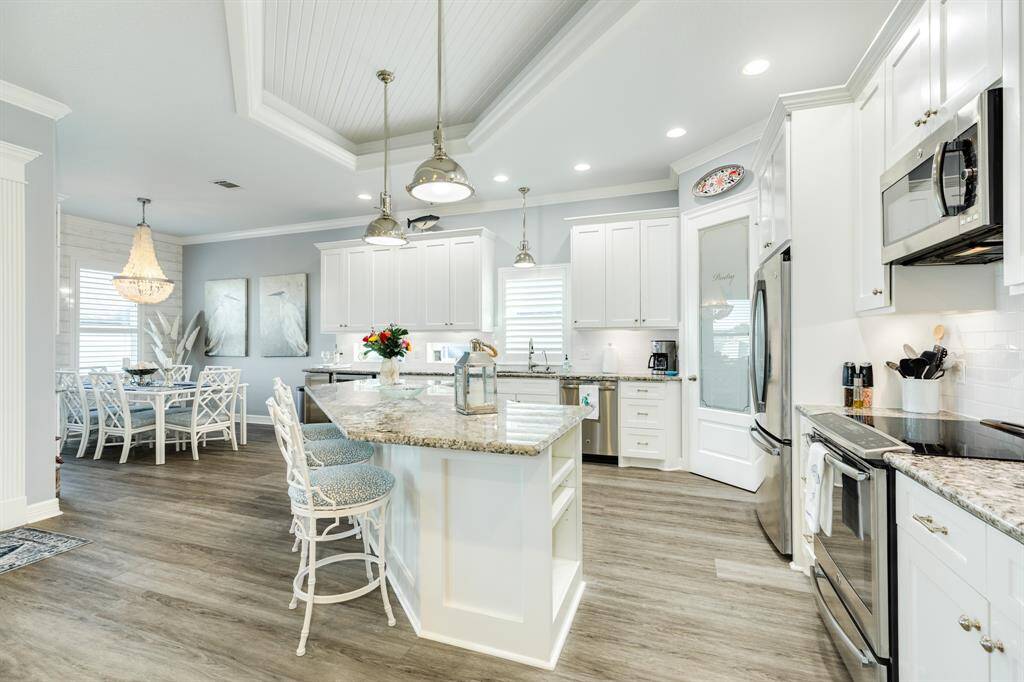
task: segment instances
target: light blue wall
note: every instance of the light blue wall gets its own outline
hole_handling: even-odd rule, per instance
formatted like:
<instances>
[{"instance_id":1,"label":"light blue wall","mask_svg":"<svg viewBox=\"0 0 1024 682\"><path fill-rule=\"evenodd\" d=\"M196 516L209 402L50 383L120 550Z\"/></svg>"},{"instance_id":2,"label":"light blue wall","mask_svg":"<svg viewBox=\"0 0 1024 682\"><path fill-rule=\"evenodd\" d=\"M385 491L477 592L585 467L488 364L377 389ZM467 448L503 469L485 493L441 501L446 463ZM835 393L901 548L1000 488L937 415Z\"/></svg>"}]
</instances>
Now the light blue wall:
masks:
<instances>
[{"instance_id":1,"label":"light blue wall","mask_svg":"<svg viewBox=\"0 0 1024 682\"><path fill-rule=\"evenodd\" d=\"M0 139L40 152L40 156L26 166L26 195L25 199L26 227L26 347L25 368L27 380L26 401L26 495L28 505L54 498L54 458L57 450L54 438L57 433L54 385L56 292L55 180L56 172L56 145L54 120L0 101Z\"/></svg>"},{"instance_id":2,"label":"light blue wall","mask_svg":"<svg viewBox=\"0 0 1024 682\"><path fill-rule=\"evenodd\" d=\"M729 152L698 167L685 172L679 176L679 188L678 201L681 212L685 212L694 208L736 195L754 187L753 171L751 167L757 142L753 142ZM695 197L692 193L693 184L703 175L714 168L722 165L735 163L744 166L746 173L743 179L737 187L722 195L715 197Z\"/></svg>"},{"instance_id":3,"label":"light blue wall","mask_svg":"<svg viewBox=\"0 0 1024 682\"><path fill-rule=\"evenodd\" d=\"M188 319L204 306L204 284L206 280L239 277L249 278L249 356L244 358L204 358L202 339L198 340L192 359L193 365L228 364L243 369L243 380L249 382L249 414L265 415L263 403L269 395L273 378L278 375L291 384L302 383L302 368L319 363L320 351L334 349L335 336L320 334L319 255L314 243L360 238L364 229L360 227L185 246L183 252L183 317ZM261 358L258 338L259 312L256 297L259 276L295 273L308 272L310 357L288 358ZM539 264L568 263L570 250L569 226L564 217L675 207L678 193L670 190L663 192L528 208L527 230L532 252ZM521 237L521 209L443 217L439 224L442 229L485 227L496 234L495 258L497 267L510 266Z\"/></svg>"}]
</instances>

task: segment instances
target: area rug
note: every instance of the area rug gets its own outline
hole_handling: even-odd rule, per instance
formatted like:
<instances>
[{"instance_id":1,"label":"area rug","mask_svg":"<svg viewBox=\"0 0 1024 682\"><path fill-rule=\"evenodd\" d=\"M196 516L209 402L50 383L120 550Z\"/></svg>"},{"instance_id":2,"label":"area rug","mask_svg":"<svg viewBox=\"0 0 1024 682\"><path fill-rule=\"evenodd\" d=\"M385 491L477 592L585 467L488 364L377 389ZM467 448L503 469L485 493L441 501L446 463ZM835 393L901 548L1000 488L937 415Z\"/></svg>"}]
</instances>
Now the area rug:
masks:
<instances>
[{"instance_id":1,"label":"area rug","mask_svg":"<svg viewBox=\"0 0 1024 682\"><path fill-rule=\"evenodd\" d=\"M0 574L34 563L91 542L77 537L48 531L24 527L0 533Z\"/></svg>"}]
</instances>

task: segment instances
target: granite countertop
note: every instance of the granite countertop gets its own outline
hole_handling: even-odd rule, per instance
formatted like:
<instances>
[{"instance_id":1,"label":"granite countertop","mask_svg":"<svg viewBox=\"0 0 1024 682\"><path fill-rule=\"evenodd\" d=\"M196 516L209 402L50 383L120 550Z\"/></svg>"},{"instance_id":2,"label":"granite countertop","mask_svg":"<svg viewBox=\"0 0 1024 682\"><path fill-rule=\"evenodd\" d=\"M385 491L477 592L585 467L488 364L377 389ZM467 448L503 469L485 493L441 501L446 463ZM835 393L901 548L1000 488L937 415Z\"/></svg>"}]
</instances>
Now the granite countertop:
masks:
<instances>
[{"instance_id":1,"label":"granite countertop","mask_svg":"<svg viewBox=\"0 0 1024 682\"><path fill-rule=\"evenodd\" d=\"M382 397L377 380L361 380L307 387L307 391L331 420L351 439L368 442L527 456L538 455L582 420L592 408L570 406L511 402L499 406L497 414L466 416L455 411L453 389L450 385L434 384L418 397L404 400L387 400Z\"/></svg>"},{"instance_id":2,"label":"granite countertop","mask_svg":"<svg viewBox=\"0 0 1024 682\"><path fill-rule=\"evenodd\" d=\"M547 373L529 372L522 370L505 370L499 369L497 373L498 377L513 378L568 379L587 381L606 381L610 380L625 381L647 381L654 382L681 381L681 376L654 375L649 373L611 373L607 374L598 372L555 372ZM302 370L307 373L312 373L364 375L375 375L379 373L378 369L343 367L313 367ZM453 369L402 369L400 374L408 376L453 376Z\"/></svg>"},{"instance_id":3,"label":"granite countertop","mask_svg":"<svg viewBox=\"0 0 1024 682\"><path fill-rule=\"evenodd\" d=\"M818 414L829 412L848 415L859 415L883 417L898 417L924 419L963 420L973 420L970 417L947 411L931 414L907 412L898 408L873 407L869 408L849 408L841 406L817 405L802 405L797 405L798 412L808 417Z\"/></svg>"},{"instance_id":4,"label":"granite countertop","mask_svg":"<svg viewBox=\"0 0 1024 682\"><path fill-rule=\"evenodd\" d=\"M1024 543L1024 463L1020 462L892 453L886 453L884 457L885 461L902 473L1001 531Z\"/></svg>"}]
</instances>

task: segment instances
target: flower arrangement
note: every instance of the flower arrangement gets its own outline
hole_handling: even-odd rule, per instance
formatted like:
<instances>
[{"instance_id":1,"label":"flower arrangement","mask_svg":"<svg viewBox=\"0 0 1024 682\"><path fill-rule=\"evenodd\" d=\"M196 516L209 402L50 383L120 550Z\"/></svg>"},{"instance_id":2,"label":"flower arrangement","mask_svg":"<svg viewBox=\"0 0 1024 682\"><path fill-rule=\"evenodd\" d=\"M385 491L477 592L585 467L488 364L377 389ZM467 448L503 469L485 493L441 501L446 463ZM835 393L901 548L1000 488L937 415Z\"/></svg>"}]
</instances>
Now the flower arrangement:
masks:
<instances>
[{"instance_id":1,"label":"flower arrangement","mask_svg":"<svg viewBox=\"0 0 1024 682\"><path fill-rule=\"evenodd\" d=\"M363 337L364 357L372 351L384 359L403 357L412 350L412 345L407 338L409 331L392 323L387 327L379 332L372 329L368 335Z\"/></svg>"}]
</instances>

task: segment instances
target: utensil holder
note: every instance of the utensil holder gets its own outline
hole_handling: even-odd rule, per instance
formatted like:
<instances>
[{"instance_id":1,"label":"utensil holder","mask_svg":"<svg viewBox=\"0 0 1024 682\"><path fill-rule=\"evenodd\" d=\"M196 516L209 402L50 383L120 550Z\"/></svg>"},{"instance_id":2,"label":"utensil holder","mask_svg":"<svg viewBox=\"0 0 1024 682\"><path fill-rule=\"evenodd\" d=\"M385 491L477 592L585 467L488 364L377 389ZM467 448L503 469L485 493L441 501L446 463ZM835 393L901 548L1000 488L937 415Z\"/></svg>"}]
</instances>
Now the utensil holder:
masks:
<instances>
[{"instance_id":1,"label":"utensil holder","mask_svg":"<svg viewBox=\"0 0 1024 682\"><path fill-rule=\"evenodd\" d=\"M902 409L907 412L933 414L940 412L940 381L936 379L924 379L902 378Z\"/></svg>"}]
</instances>

